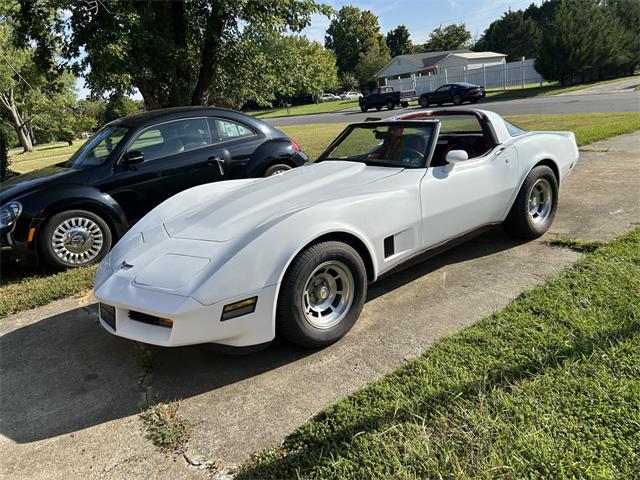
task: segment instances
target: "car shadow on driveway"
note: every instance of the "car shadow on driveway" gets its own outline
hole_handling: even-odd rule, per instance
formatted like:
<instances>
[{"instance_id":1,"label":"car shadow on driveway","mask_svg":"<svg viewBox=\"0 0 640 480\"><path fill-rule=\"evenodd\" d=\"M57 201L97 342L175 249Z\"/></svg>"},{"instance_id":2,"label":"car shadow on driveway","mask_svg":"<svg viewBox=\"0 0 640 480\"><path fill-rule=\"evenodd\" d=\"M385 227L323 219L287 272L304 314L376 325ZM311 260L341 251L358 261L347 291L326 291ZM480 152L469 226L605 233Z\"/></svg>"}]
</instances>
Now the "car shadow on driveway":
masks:
<instances>
[{"instance_id":1,"label":"car shadow on driveway","mask_svg":"<svg viewBox=\"0 0 640 480\"><path fill-rule=\"evenodd\" d=\"M0 373L0 433L19 443L27 443L62 435L138 413L150 403L188 398L268 372L311 355L323 355L322 351L305 350L278 340L266 350L243 356L235 356L212 353L198 346L169 349L156 347L137 348L133 342L107 334L99 326L96 304L47 318L20 328L0 337L1 368ZM520 244L497 230L493 230L440 256L386 278L370 287L368 301L384 295L444 266L494 254ZM149 353L152 366L150 370L141 350Z\"/></svg>"}]
</instances>

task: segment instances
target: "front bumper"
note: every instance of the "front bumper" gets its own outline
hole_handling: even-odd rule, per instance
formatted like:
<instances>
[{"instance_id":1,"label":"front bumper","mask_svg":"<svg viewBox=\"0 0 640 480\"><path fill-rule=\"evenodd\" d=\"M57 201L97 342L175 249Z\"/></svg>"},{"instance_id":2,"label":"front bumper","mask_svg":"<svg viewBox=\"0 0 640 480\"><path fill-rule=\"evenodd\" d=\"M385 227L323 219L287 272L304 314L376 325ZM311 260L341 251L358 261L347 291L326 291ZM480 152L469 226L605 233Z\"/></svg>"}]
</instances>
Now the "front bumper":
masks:
<instances>
[{"instance_id":1,"label":"front bumper","mask_svg":"<svg viewBox=\"0 0 640 480\"><path fill-rule=\"evenodd\" d=\"M262 344L272 341L275 336L275 310L277 289L276 285L266 287L257 291L250 292L210 305L204 305L192 298L143 289L137 289L137 293L127 301L116 301L118 288L107 281L96 290L95 295L99 302L114 308L114 319L110 318L112 309L102 307L100 314L101 325L110 333L132 340L160 346L171 347L207 343L213 343L236 347L242 347ZM255 296L258 297L255 310L251 313L222 321L223 306ZM143 316L165 319L172 321L172 326L159 326Z\"/></svg>"}]
</instances>

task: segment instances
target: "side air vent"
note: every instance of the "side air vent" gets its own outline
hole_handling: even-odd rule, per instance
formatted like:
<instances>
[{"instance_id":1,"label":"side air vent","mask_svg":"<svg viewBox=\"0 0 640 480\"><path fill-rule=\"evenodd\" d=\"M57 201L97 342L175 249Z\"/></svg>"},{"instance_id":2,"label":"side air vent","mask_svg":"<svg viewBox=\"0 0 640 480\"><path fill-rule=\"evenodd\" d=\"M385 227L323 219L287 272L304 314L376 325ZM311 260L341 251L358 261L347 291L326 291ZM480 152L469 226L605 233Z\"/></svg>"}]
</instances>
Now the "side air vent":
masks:
<instances>
[{"instance_id":1,"label":"side air vent","mask_svg":"<svg viewBox=\"0 0 640 480\"><path fill-rule=\"evenodd\" d=\"M395 251L394 244L394 238L393 236L389 236L384 239L384 257L387 258L393 255L394 255Z\"/></svg>"}]
</instances>

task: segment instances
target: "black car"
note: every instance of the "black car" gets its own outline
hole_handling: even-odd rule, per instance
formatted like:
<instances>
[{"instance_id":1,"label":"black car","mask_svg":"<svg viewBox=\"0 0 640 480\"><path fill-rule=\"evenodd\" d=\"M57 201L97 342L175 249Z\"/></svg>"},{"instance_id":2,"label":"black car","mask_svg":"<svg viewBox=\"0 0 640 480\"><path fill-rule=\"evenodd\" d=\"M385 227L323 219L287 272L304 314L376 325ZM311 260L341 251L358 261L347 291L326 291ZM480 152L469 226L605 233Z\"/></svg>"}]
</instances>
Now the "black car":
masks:
<instances>
[{"instance_id":1,"label":"black car","mask_svg":"<svg viewBox=\"0 0 640 480\"><path fill-rule=\"evenodd\" d=\"M56 267L79 267L100 261L127 229L159 203L179 192L198 185L221 180L267 176L302 165L309 159L295 142L278 130L255 118L233 111L202 107L187 107L151 111L119 119L106 125L93 136L66 162L14 177L0 184L0 238L3 247L9 246L19 255L43 260Z\"/></svg>"},{"instance_id":2,"label":"black car","mask_svg":"<svg viewBox=\"0 0 640 480\"><path fill-rule=\"evenodd\" d=\"M422 94L419 99L420 105L425 108L431 105L441 105L445 103L452 103L457 106L465 102L475 103L486 96L484 87L467 83L453 83L443 85L432 92Z\"/></svg>"}]
</instances>

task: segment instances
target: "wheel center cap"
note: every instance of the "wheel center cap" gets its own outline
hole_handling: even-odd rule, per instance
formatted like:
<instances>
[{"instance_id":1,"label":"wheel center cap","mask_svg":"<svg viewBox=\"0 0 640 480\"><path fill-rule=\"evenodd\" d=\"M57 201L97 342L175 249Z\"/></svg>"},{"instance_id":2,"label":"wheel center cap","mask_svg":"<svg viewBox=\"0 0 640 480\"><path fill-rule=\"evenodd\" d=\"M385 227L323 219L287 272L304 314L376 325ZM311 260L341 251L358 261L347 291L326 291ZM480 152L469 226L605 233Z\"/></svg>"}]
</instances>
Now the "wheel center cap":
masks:
<instances>
[{"instance_id":1,"label":"wheel center cap","mask_svg":"<svg viewBox=\"0 0 640 480\"><path fill-rule=\"evenodd\" d=\"M93 240L90 233L85 229L77 227L76 228L70 229L65 236L64 243L66 249L72 253L83 253L88 250L93 245Z\"/></svg>"},{"instance_id":2,"label":"wheel center cap","mask_svg":"<svg viewBox=\"0 0 640 480\"><path fill-rule=\"evenodd\" d=\"M329 294L329 289L325 286L323 286L319 289L318 294L318 298L322 300L324 300L328 298Z\"/></svg>"}]
</instances>

